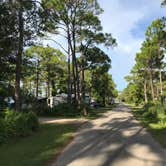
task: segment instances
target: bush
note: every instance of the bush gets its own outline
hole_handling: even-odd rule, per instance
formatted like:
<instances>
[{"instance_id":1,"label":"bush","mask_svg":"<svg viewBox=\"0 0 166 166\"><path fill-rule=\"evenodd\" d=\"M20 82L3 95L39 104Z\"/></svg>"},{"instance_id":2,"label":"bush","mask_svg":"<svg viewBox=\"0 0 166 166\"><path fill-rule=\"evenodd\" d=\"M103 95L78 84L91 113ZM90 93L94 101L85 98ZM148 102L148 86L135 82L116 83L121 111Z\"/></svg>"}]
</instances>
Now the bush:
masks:
<instances>
[{"instance_id":1,"label":"bush","mask_svg":"<svg viewBox=\"0 0 166 166\"><path fill-rule=\"evenodd\" d=\"M166 102L164 102L163 105L163 112L166 116Z\"/></svg>"},{"instance_id":2,"label":"bush","mask_svg":"<svg viewBox=\"0 0 166 166\"><path fill-rule=\"evenodd\" d=\"M166 128L166 117L164 117L159 120L159 124L162 128Z\"/></svg>"},{"instance_id":3,"label":"bush","mask_svg":"<svg viewBox=\"0 0 166 166\"><path fill-rule=\"evenodd\" d=\"M150 103L146 103L143 107L143 111L145 112L149 110L149 108L154 106L156 105L152 102L148 102Z\"/></svg>"},{"instance_id":4,"label":"bush","mask_svg":"<svg viewBox=\"0 0 166 166\"><path fill-rule=\"evenodd\" d=\"M6 124L4 120L5 119L0 119L0 145L3 141L4 143L7 137L6 128Z\"/></svg>"},{"instance_id":5,"label":"bush","mask_svg":"<svg viewBox=\"0 0 166 166\"><path fill-rule=\"evenodd\" d=\"M62 103L64 104L59 104L53 108L46 109L45 111L40 112L40 114L39 115L43 116L47 116L62 117L80 117L81 115L81 109L78 109L77 106L74 105L74 104Z\"/></svg>"},{"instance_id":6,"label":"bush","mask_svg":"<svg viewBox=\"0 0 166 166\"><path fill-rule=\"evenodd\" d=\"M158 121L162 123L163 123L163 121L161 117L165 117L166 113L166 102L161 103L159 102L152 102L145 104L143 108L143 116L151 121L153 120Z\"/></svg>"},{"instance_id":7,"label":"bush","mask_svg":"<svg viewBox=\"0 0 166 166\"><path fill-rule=\"evenodd\" d=\"M150 121L156 121L157 120L157 116L151 112L144 112L143 117L144 117Z\"/></svg>"},{"instance_id":8,"label":"bush","mask_svg":"<svg viewBox=\"0 0 166 166\"><path fill-rule=\"evenodd\" d=\"M39 128L39 124L38 119L35 113L33 112L28 112L26 118L26 122L28 127L31 131L35 131Z\"/></svg>"},{"instance_id":9,"label":"bush","mask_svg":"<svg viewBox=\"0 0 166 166\"><path fill-rule=\"evenodd\" d=\"M143 110L144 111L143 116L144 117L150 121L157 121L157 115L158 107L157 109L158 105L159 104L153 103L148 103L144 105Z\"/></svg>"},{"instance_id":10,"label":"bush","mask_svg":"<svg viewBox=\"0 0 166 166\"><path fill-rule=\"evenodd\" d=\"M39 126L39 124L37 116L32 112L25 113L21 112L21 113L13 111L7 111L5 116L4 119L1 119L0 124L0 143L5 142L5 140L6 140L11 137L23 137L31 134L32 132L37 130Z\"/></svg>"},{"instance_id":11,"label":"bush","mask_svg":"<svg viewBox=\"0 0 166 166\"><path fill-rule=\"evenodd\" d=\"M40 115L45 114L45 113L50 111L50 109L47 104L48 103L43 102L39 103L35 102L36 103L33 103L32 107L32 111L36 113L38 115Z\"/></svg>"}]
</instances>

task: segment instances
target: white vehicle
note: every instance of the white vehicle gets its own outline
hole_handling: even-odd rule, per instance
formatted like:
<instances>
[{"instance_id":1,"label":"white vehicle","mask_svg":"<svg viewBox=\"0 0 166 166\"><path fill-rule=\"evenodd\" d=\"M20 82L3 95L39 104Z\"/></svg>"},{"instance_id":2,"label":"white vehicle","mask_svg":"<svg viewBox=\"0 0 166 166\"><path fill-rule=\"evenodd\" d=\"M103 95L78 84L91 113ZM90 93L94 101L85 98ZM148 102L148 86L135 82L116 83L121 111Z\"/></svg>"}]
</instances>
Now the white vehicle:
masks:
<instances>
[{"instance_id":1,"label":"white vehicle","mask_svg":"<svg viewBox=\"0 0 166 166\"><path fill-rule=\"evenodd\" d=\"M58 94L60 95L53 96L48 98L47 101L48 106L52 108L55 106L57 106L59 104L67 103L67 94Z\"/></svg>"},{"instance_id":2,"label":"white vehicle","mask_svg":"<svg viewBox=\"0 0 166 166\"><path fill-rule=\"evenodd\" d=\"M90 96L87 94L85 94L85 103L89 105L90 103Z\"/></svg>"}]
</instances>

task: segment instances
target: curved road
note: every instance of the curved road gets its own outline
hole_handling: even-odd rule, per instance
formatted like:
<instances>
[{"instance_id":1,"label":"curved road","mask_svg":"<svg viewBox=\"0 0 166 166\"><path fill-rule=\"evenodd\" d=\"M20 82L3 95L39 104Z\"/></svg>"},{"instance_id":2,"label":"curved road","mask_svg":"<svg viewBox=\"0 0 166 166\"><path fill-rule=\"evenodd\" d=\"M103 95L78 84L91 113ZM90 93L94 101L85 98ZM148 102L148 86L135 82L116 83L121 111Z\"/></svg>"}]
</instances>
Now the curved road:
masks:
<instances>
[{"instance_id":1,"label":"curved road","mask_svg":"<svg viewBox=\"0 0 166 166\"><path fill-rule=\"evenodd\" d=\"M121 104L115 108L111 111L106 113L100 118L96 120L93 120L83 125L74 140L62 153L58 158L56 162L51 165L54 166L166 166L166 150L162 148L140 124L135 119L131 113L128 107Z\"/></svg>"}]
</instances>

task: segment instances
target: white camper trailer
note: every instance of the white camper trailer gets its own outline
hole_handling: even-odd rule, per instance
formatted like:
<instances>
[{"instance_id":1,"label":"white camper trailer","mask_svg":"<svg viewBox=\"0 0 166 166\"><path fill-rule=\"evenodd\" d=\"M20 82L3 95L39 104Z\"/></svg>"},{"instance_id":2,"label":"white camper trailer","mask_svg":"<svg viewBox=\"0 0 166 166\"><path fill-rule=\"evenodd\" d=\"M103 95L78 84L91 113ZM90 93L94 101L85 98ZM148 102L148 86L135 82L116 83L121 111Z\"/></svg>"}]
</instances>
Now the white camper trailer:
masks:
<instances>
[{"instance_id":1,"label":"white camper trailer","mask_svg":"<svg viewBox=\"0 0 166 166\"><path fill-rule=\"evenodd\" d=\"M58 94L60 95L53 96L48 98L47 101L48 106L52 108L55 106L59 105L57 104L67 103L67 94Z\"/></svg>"}]
</instances>

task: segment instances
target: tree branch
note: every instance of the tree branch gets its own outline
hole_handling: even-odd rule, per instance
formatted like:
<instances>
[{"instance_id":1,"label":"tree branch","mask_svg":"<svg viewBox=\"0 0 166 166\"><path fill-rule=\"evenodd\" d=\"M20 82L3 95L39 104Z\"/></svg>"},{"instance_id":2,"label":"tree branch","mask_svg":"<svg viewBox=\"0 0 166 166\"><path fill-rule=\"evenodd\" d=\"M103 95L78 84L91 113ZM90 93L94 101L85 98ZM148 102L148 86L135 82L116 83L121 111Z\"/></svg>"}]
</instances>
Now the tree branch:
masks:
<instances>
[{"instance_id":1,"label":"tree branch","mask_svg":"<svg viewBox=\"0 0 166 166\"><path fill-rule=\"evenodd\" d=\"M68 51L61 45L63 44L61 44L55 40L50 38L44 38L45 40L49 40L55 42L58 46L62 48L65 53L68 54Z\"/></svg>"}]
</instances>

